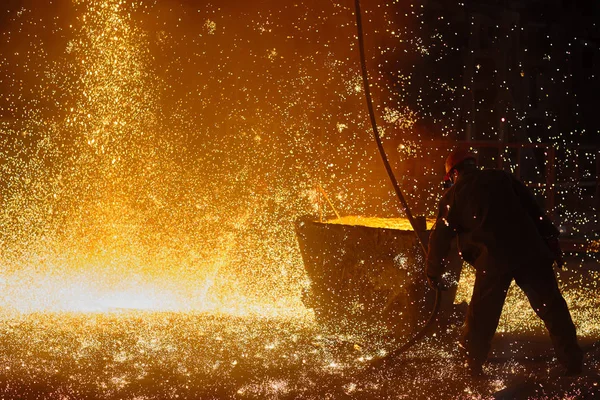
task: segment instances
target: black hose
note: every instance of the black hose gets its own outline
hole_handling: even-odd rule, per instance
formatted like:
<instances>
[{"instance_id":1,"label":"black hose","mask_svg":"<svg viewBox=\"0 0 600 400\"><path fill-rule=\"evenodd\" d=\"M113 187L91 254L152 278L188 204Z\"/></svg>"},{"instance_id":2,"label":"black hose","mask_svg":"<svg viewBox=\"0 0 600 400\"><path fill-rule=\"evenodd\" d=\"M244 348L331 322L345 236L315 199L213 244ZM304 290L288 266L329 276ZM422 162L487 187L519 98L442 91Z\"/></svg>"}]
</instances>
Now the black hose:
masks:
<instances>
[{"instance_id":1,"label":"black hose","mask_svg":"<svg viewBox=\"0 0 600 400\"><path fill-rule=\"evenodd\" d=\"M436 296L434 306L426 322L413 337L400 347L392 351L384 357L373 359L367 366L363 372L369 373L377 371L393 365L396 363L396 359L403 354L422 339L435 321L441 304L441 289L436 289Z\"/></svg>"},{"instance_id":2,"label":"black hose","mask_svg":"<svg viewBox=\"0 0 600 400\"><path fill-rule=\"evenodd\" d=\"M424 258L426 258L427 252L421 237L419 229L413 217L409 207L404 197L391 167L380 138L371 97L365 53L364 44L364 37L362 23L360 4L360 0L355 0L356 21L361 62L362 76L366 99L369 112L372 129L377 146L388 175L394 188L395 192L412 227L422 250ZM419 331L405 344L392 352L384 358L375 360L370 364L369 368L377 368L384 365L386 360L392 359L400 355L405 352L422 338L433 324L439 311L441 300L441 291L438 287L436 290L436 297L434 306L427 321Z\"/></svg>"},{"instance_id":3,"label":"black hose","mask_svg":"<svg viewBox=\"0 0 600 400\"><path fill-rule=\"evenodd\" d=\"M395 192L412 227L416 234L419 243L425 256L428 253L419 234L418 227L396 179L384 149L379 133L376 121L370 90L364 45L364 39L360 6L360 0L355 0L356 15L356 19L358 34L358 38L361 62L362 76L366 99L369 112L372 129L377 146L388 175L394 188Z\"/></svg>"}]
</instances>

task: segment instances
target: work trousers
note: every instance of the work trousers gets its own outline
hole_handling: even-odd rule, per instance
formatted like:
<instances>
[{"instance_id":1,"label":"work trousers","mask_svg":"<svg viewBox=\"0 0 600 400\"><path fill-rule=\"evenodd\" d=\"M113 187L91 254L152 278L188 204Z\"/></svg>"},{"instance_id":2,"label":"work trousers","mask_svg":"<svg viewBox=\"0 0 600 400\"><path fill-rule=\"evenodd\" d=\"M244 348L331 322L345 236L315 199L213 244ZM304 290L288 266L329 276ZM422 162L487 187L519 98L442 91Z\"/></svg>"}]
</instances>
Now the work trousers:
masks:
<instances>
[{"instance_id":1,"label":"work trousers","mask_svg":"<svg viewBox=\"0 0 600 400\"><path fill-rule=\"evenodd\" d=\"M552 341L558 361L567 369L577 369L582 367L583 353L577 342L576 331L566 303L560 292L553 269L551 265L543 265L532 267L526 267L507 273L496 274L482 271L477 271L472 298L468 308L462 344L466 350L467 356L472 366L482 366L486 359L491 346L491 342L497 328L508 289L513 279L528 297L530 304L537 314L543 321Z\"/></svg>"}]
</instances>

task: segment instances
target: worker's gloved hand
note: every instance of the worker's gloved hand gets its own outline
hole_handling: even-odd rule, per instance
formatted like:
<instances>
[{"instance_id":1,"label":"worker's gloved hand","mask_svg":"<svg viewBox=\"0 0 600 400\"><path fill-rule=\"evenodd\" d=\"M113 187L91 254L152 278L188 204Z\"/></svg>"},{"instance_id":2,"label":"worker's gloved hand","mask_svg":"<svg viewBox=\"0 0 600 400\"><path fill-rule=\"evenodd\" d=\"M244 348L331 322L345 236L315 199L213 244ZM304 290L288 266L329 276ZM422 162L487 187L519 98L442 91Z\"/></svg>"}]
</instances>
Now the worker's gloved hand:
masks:
<instances>
[{"instance_id":1,"label":"worker's gloved hand","mask_svg":"<svg viewBox=\"0 0 600 400\"><path fill-rule=\"evenodd\" d=\"M427 275L427 282L429 287L435 290L447 290L441 278L433 276Z\"/></svg>"},{"instance_id":2,"label":"worker's gloved hand","mask_svg":"<svg viewBox=\"0 0 600 400\"><path fill-rule=\"evenodd\" d=\"M561 269L563 268L564 264L563 254L557 237L552 237L546 240L547 244L554 256L557 267Z\"/></svg>"}]
</instances>

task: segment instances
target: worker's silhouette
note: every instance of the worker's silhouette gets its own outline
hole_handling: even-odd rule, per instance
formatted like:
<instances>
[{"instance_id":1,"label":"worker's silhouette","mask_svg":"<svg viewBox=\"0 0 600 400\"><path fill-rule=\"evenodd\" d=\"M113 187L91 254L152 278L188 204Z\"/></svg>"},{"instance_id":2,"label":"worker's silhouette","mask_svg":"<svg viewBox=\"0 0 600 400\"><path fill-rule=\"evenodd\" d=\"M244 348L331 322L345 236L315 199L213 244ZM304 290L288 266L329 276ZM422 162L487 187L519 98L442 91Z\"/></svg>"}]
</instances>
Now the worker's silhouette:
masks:
<instances>
[{"instance_id":1,"label":"worker's silhouette","mask_svg":"<svg viewBox=\"0 0 600 400\"><path fill-rule=\"evenodd\" d=\"M541 209L533 196L525 186L510 174L501 170L480 170L472 153L460 149L451 153L446 162L446 179L452 184L441 200L436 224L430 236L426 271L430 285L439 287L452 239L457 238L461 257L476 269L476 277L473 292L466 318L464 334L461 341L472 375L480 375L498 324L507 291L513 279L525 293L537 315L542 319L550 335L558 360L566 368L566 374L573 375L581 373L583 353L577 342L576 331L566 303L559 290L553 269L554 262L562 266L562 254L557 240L559 232Z\"/></svg>"}]
</instances>

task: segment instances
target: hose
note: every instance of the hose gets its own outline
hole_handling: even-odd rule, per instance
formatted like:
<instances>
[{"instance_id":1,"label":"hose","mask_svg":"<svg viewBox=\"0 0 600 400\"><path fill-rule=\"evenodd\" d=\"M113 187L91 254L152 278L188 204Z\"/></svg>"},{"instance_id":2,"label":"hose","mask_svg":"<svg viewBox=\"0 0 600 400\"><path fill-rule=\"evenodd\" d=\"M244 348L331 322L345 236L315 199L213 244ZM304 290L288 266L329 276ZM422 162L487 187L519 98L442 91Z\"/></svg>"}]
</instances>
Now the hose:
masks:
<instances>
[{"instance_id":1,"label":"hose","mask_svg":"<svg viewBox=\"0 0 600 400\"><path fill-rule=\"evenodd\" d=\"M355 5L356 21L360 54L362 77L369 114L372 127L372 131L381 157L396 194L411 225L414 231L422 251L425 260L427 251L419 233L418 227L396 179L383 146L379 133L376 121L370 90L364 45L364 38L361 14L360 0L355 0ZM441 302L441 289L437 287L434 306L427 321L415 335L406 343L383 358L375 360L367 367L375 369L385 365L386 361L394 358L402 354L424 337L426 333L433 324L438 314Z\"/></svg>"}]
</instances>

